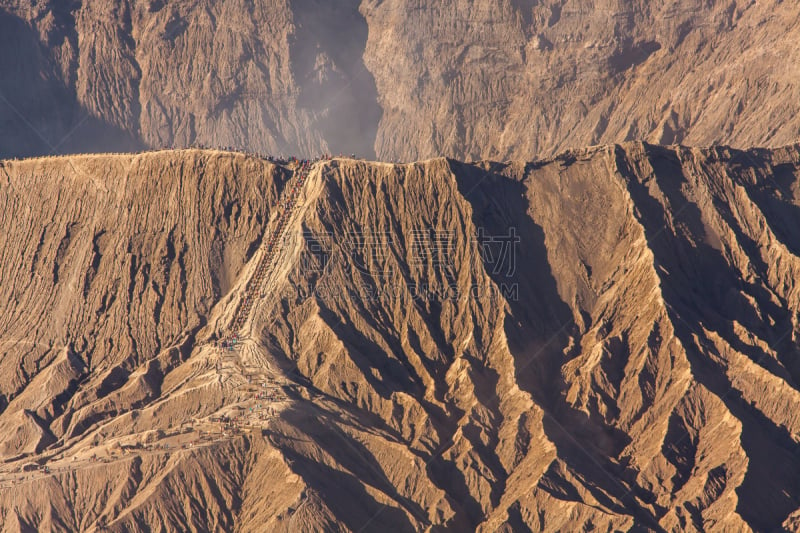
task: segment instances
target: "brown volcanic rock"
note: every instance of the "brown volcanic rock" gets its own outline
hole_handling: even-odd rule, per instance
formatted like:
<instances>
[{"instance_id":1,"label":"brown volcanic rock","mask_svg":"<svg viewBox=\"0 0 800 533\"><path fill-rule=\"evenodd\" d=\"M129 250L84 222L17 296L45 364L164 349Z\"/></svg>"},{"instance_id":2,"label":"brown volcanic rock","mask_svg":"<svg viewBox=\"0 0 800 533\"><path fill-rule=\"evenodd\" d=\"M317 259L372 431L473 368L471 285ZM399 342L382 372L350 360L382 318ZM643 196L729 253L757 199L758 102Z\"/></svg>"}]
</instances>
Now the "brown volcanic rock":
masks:
<instances>
[{"instance_id":1,"label":"brown volcanic rock","mask_svg":"<svg viewBox=\"0 0 800 533\"><path fill-rule=\"evenodd\" d=\"M3 217L0 328L2 379L0 517L4 530L313 530L574 530L583 527L656 530L760 530L797 528L800 430L797 300L800 147L743 151L627 144L573 151L536 163L461 163L441 158L402 166L341 159L314 165L236 353L221 351L212 341L224 334L260 253L259 242L277 226L276 206L291 169L242 155L193 150L144 154L40 159L2 163L0 193ZM510 264L498 244L478 238L508 236L511 227L519 238ZM215 420L223 415L251 420L252 428L221 428ZM276 390L271 400L253 399L262 390Z\"/></svg>"},{"instance_id":2,"label":"brown volcanic rock","mask_svg":"<svg viewBox=\"0 0 800 533\"><path fill-rule=\"evenodd\" d=\"M159 396L163 373L182 356L196 331L206 323L215 301L229 290L246 254L251 253L288 172L271 164L238 156L212 156L189 150L174 158L156 154L31 160L3 163L3 225L15 228L0 237L5 256L2 289L2 380L0 394L11 400L6 411L33 410L49 424L57 437L74 434L84 423L82 411L88 403L99 401L130 379L141 377L133 369L143 372L141 385L132 391L131 403ZM99 380L88 388L82 383L88 372ZM36 382L36 386L28 396L25 387ZM152 358L164 349L161 361Z\"/></svg>"},{"instance_id":3,"label":"brown volcanic rock","mask_svg":"<svg viewBox=\"0 0 800 533\"><path fill-rule=\"evenodd\" d=\"M371 158L412 160L443 155L466 159L529 159L535 154L554 154L567 148L640 139L662 144L777 146L796 141L800 128L798 65L798 7L793 2L626 2L599 1L588 7L582 2L525 0L424 2L418 0L346 1L297 0L263 3L239 0L180 2L141 0L126 2L67 2L6 0L0 8L0 68L6 75L0 83L0 156L192 145L234 146L273 153L355 152Z\"/></svg>"},{"instance_id":4,"label":"brown volcanic rock","mask_svg":"<svg viewBox=\"0 0 800 533\"><path fill-rule=\"evenodd\" d=\"M376 145L378 155L412 158L443 154L467 158L519 158L593 144L642 139L663 144L682 143L700 145L723 143L743 146L793 143L798 138L796 74L790 69L781 72L779 65L796 64L797 6L779 2L745 2L669 3L600 1L588 6L583 2L514 0L493 3L463 0L441 4L400 0L368 3L364 10L371 31L364 58L374 77L384 112Z\"/></svg>"}]
</instances>

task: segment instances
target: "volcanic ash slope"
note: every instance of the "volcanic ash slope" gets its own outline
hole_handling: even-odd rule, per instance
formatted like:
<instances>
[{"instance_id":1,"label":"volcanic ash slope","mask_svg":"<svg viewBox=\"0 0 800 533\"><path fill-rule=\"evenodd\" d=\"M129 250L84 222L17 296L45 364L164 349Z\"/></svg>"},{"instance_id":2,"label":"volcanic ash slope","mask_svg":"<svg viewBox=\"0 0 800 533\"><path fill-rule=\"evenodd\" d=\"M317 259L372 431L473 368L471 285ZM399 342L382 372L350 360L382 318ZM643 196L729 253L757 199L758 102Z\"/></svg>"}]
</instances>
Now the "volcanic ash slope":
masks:
<instances>
[{"instance_id":1,"label":"volcanic ash slope","mask_svg":"<svg viewBox=\"0 0 800 533\"><path fill-rule=\"evenodd\" d=\"M261 287L248 284L264 251L260 244L278 228L280 194L293 184L292 169L238 154L194 150L125 156L92 156L4 162L0 168L2 220L0 279L0 428L0 518L4 530L197 530L340 531L407 530L556 531L580 529L735 530L796 529L800 523L800 365L797 346L800 148L746 151L625 144L574 151L533 163L462 163L441 158L402 166L343 159L314 164ZM258 295L236 352L222 351L216 344L246 293ZM213 429L220 415L249 419L246 431ZM262 381L281 390L273 400L254 400ZM22 473L24 466L39 462L50 470Z\"/></svg>"}]
</instances>

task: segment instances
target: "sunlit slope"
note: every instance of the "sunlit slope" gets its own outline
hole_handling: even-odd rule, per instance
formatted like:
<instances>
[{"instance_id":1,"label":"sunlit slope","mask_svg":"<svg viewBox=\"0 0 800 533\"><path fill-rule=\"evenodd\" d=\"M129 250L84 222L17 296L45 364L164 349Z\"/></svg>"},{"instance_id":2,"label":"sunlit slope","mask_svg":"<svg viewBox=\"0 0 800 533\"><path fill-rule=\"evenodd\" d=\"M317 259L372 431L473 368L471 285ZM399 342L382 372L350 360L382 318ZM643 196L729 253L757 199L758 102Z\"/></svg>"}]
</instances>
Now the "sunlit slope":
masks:
<instances>
[{"instance_id":1,"label":"sunlit slope","mask_svg":"<svg viewBox=\"0 0 800 533\"><path fill-rule=\"evenodd\" d=\"M343 159L315 162L285 223L280 246L234 352L219 346L259 259L260 246L278 227L281 197L296 168L220 151L185 151L3 162L0 189L3 216L0 332L2 376L0 515L6 530L162 527L168 530L398 530L455 529L560 531L584 527L661 530L796 528L800 432L797 358L798 178L799 148L742 151L625 144L579 150L532 163L463 163L443 158L402 165Z\"/></svg>"}]
</instances>

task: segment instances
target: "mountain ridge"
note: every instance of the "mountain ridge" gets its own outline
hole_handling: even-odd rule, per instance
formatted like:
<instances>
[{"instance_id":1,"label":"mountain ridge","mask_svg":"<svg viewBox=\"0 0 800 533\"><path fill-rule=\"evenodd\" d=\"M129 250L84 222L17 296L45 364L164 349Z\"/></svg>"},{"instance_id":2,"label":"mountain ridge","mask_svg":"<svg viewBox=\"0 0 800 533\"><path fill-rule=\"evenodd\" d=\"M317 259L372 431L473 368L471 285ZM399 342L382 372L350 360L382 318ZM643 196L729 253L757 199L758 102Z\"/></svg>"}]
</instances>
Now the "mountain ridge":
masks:
<instances>
[{"instance_id":1,"label":"mountain ridge","mask_svg":"<svg viewBox=\"0 0 800 533\"><path fill-rule=\"evenodd\" d=\"M800 145L749 151L627 143L569 151L536 162L461 162L447 157L400 165L339 158L315 163L297 199L265 298L258 299L236 352L218 346L256 264L259 245L275 227L294 167L243 154L200 150L3 162L2 213L11 230L0 238L3 372L0 420L4 464L0 473L0 519L4 530L45 529L121 530L142 525L187 530L403 529L560 530L584 526L670 530L795 528L800 513L796 495L800 434L796 312L797 293Z\"/></svg>"}]
</instances>

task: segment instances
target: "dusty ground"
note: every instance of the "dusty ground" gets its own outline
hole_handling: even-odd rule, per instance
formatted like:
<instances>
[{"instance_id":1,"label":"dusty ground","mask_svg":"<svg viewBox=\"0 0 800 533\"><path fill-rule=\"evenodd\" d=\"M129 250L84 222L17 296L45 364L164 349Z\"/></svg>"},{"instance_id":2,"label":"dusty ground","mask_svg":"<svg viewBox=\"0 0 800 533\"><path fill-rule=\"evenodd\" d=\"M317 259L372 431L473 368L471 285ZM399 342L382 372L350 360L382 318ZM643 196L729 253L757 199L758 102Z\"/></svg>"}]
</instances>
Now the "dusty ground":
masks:
<instances>
[{"instance_id":1,"label":"dusty ground","mask_svg":"<svg viewBox=\"0 0 800 533\"><path fill-rule=\"evenodd\" d=\"M0 521L3 531L129 529L272 531L472 530L497 531L606 529L679 530L797 530L800 518L800 368L797 347L800 147L758 150L669 148L634 143L567 152L543 161L469 164L443 159L400 165L340 159L315 163L283 235L280 251L234 352L220 347L266 237L272 235L292 169L242 154L198 150L2 161L0 169L0 377Z\"/></svg>"}]
</instances>

